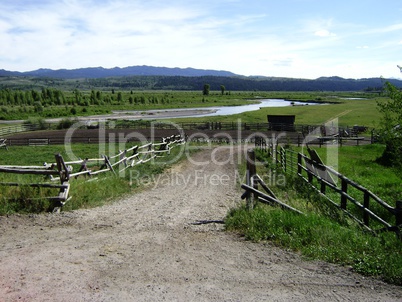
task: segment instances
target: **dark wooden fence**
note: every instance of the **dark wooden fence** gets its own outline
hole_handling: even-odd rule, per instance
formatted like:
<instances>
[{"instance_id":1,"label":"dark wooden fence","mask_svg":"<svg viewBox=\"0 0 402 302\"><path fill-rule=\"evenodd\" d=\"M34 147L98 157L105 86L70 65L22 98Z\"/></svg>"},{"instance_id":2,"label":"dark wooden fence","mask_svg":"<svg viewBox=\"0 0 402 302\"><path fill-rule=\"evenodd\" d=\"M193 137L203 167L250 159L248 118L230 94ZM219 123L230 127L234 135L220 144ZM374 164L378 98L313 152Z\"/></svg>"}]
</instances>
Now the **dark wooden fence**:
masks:
<instances>
[{"instance_id":1,"label":"dark wooden fence","mask_svg":"<svg viewBox=\"0 0 402 302\"><path fill-rule=\"evenodd\" d=\"M402 201L396 201L393 207L379 197L363 186L349 179L329 166L324 165L322 161L313 149L309 149L309 156L301 153L298 153L280 146L272 144L259 142L255 148L265 151L271 159L272 157L272 162L282 169L286 173L295 175L302 179L333 205L342 211L366 229L374 233L386 231L394 231L399 237L402 224Z\"/></svg>"},{"instance_id":2,"label":"dark wooden fence","mask_svg":"<svg viewBox=\"0 0 402 302\"><path fill-rule=\"evenodd\" d=\"M167 130L181 130L191 132L198 131L208 135L210 140L216 133L230 131L236 132L248 131L248 133L257 132L267 133L270 137L273 133L280 133L287 134L278 138L282 143L303 144L306 135L310 135L308 143L313 144L320 145L337 143L341 145L346 144L358 144L371 143L376 139L373 130L371 135L359 136L362 132L367 133L368 129L365 127L352 126L354 127L338 127L329 129L322 125L306 125L296 124L289 128L287 124L269 123L254 123L232 122L199 122L173 123L140 120L136 121L126 121L98 123L97 125L90 124L86 125L82 124L80 128L91 129L97 128L108 129L144 129ZM33 145L42 143L45 144L64 144L64 138L47 137L45 132L42 137L38 137L41 141L34 142L34 139L22 138L8 138L7 145ZM0 127L0 139L14 133L39 130L38 125L22 124L8 127ZM78 137L73 139L78 143L103 143L100 138L94 137ZM57 124L43 123L40 128L40 130L56 130ZM214 137L214 141L225 142L229 140L225 137ZM205 136L194 137L195 140L202 140ZM233 140L237 139L233 137Z\"/></svg>"}]
</instances>

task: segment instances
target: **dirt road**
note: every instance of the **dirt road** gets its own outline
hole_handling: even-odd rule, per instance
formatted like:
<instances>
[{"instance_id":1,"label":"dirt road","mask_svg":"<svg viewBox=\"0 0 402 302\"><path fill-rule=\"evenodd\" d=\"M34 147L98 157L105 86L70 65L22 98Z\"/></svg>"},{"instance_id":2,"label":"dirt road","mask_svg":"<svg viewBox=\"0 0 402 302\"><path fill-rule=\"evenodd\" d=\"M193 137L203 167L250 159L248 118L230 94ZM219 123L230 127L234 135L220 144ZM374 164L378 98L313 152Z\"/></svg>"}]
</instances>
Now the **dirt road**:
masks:
<instances>
[{"instance_id":1,"label":"dirt road","mask_svg":"<svg viewBox=\"0 0 402 302\"><path fill-rule=\"evenodd\" d=\"M228 210L240 201L240 191L236 185L235 162L231 163L233 154L226 148L208 150L192 155L191 160L178 164L159 178L148 189L110 205L94 209L39 215L0 217L0 302L19 301L233 301L402 301L402 289L382 282L355 274L349 269L321 262L305 262L296 254L275 247L268 243L264 244L248 242L234 234L224 232L221 223L193 224L200 221L218 221L224 218Z\"/></svg>"}]
</instances>

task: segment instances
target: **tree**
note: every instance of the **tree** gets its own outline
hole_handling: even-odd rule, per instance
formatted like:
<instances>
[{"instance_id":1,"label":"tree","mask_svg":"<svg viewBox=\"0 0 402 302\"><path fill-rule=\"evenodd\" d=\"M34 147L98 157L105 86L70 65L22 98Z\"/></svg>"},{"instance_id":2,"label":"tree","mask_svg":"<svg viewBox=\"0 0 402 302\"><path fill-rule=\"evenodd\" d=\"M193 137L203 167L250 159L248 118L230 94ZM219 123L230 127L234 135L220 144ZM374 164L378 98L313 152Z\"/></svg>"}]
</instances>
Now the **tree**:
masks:
<instances>
[{"instance_id":1,"label":"tree","mask_svg":"<svg viewBox=\"0 0 402 302\"><path fill-rule=\"evenodd\" d=\"M220 85L221 93L223 96L225 92L225 86L224 85Z\"/></svg>"},{"instance_id":2,"label":"tree","mask_svg":"<svg viewBox=\"0 0 402 302\"><path fill-rule=\"evenodd\" d=\"M122 103L123 99L122 93L120 92L118 92L117 97L117 99L118 103Z\"/></svg>"},{"instance_id":3,"label":"tree","mask_svg":"<svg viewBox=\"0 0 402 302\"><path fill-rule=\"evenodd\" d=\"M387 81L385 84L385 93L389 96L389 100L384 102L378 102L377 104L379 111L382 115L380 122L380 128L379 132L381 140L387 146L379 160L379 162L387 166L402 167L402 91Z\"/></svg>"},{"instance_id":4,"label":"tree","mask_svg":"<svg viewBox=\"0 0 402 302\"><path fill-rule=\"evenodd\" d=\"M203 95L209 95L210 89L210 85L208 84L204 84L203 91Z\"/></svg>"}]
</instances>

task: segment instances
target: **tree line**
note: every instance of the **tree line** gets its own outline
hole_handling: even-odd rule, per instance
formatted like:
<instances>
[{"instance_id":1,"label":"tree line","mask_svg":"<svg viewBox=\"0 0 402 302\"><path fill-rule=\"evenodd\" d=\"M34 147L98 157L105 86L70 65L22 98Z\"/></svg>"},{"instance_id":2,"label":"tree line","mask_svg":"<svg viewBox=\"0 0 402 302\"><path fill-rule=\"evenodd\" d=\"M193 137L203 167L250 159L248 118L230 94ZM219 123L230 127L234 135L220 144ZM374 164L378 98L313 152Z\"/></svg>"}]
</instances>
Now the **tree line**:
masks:
<instances>
[{"instance_id":1,"label":"tree line","mask_svg":"<svg viewBox=\"0 0 402 302\"><path fill-rule=\"evenodd\" d=\"M24 90L47 88L60 89L71 91L75 89L86 90L97 89L103 91L105 90L116 89L127 91L134 90L175 90L202 91L205 83L209 83L211 91L219 91L222 85L229 91L358 91L381 92L384 85L384 79L380 78L354 79L346 79L338 77L324 77L312 80L308 79L268 77L250 77L236 76L230 77L218 76L124 76L122 77L78 79L55 79L35 77L0 77L0 88L18 88ZM402 87L402 81L390 78L389 82L398 87Z\"/></svg>"}]
</instances>

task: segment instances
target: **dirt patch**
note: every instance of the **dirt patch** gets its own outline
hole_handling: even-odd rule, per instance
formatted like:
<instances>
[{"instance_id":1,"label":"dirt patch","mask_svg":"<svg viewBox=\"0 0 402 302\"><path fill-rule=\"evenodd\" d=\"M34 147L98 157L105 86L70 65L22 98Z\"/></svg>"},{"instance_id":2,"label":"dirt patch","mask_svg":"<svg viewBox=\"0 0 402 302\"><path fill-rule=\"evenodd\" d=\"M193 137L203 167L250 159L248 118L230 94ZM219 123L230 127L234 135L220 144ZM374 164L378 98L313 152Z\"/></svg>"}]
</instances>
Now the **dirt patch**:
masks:
<instances>
[{"instance_id":1,"label":"dirt patch","mask_svg":"<svg viewBox=\"0 0 402 302\"><path fill-rule=\"evenodd\" d=\"M236 157L241 149L234 151L226 146L193 154L189 161L177 165L156 179L148 189L110 205L94 209L39 215L16 215L0 218L0 301L176 301L402 301L402 289L371 278L364 278L347 268L316 261L306 262L298 255L271 245L248 242L234 234L224 232L221 221L229 209L239 203L241 193L236 182Z\"/></svg>"}]
</instances>

